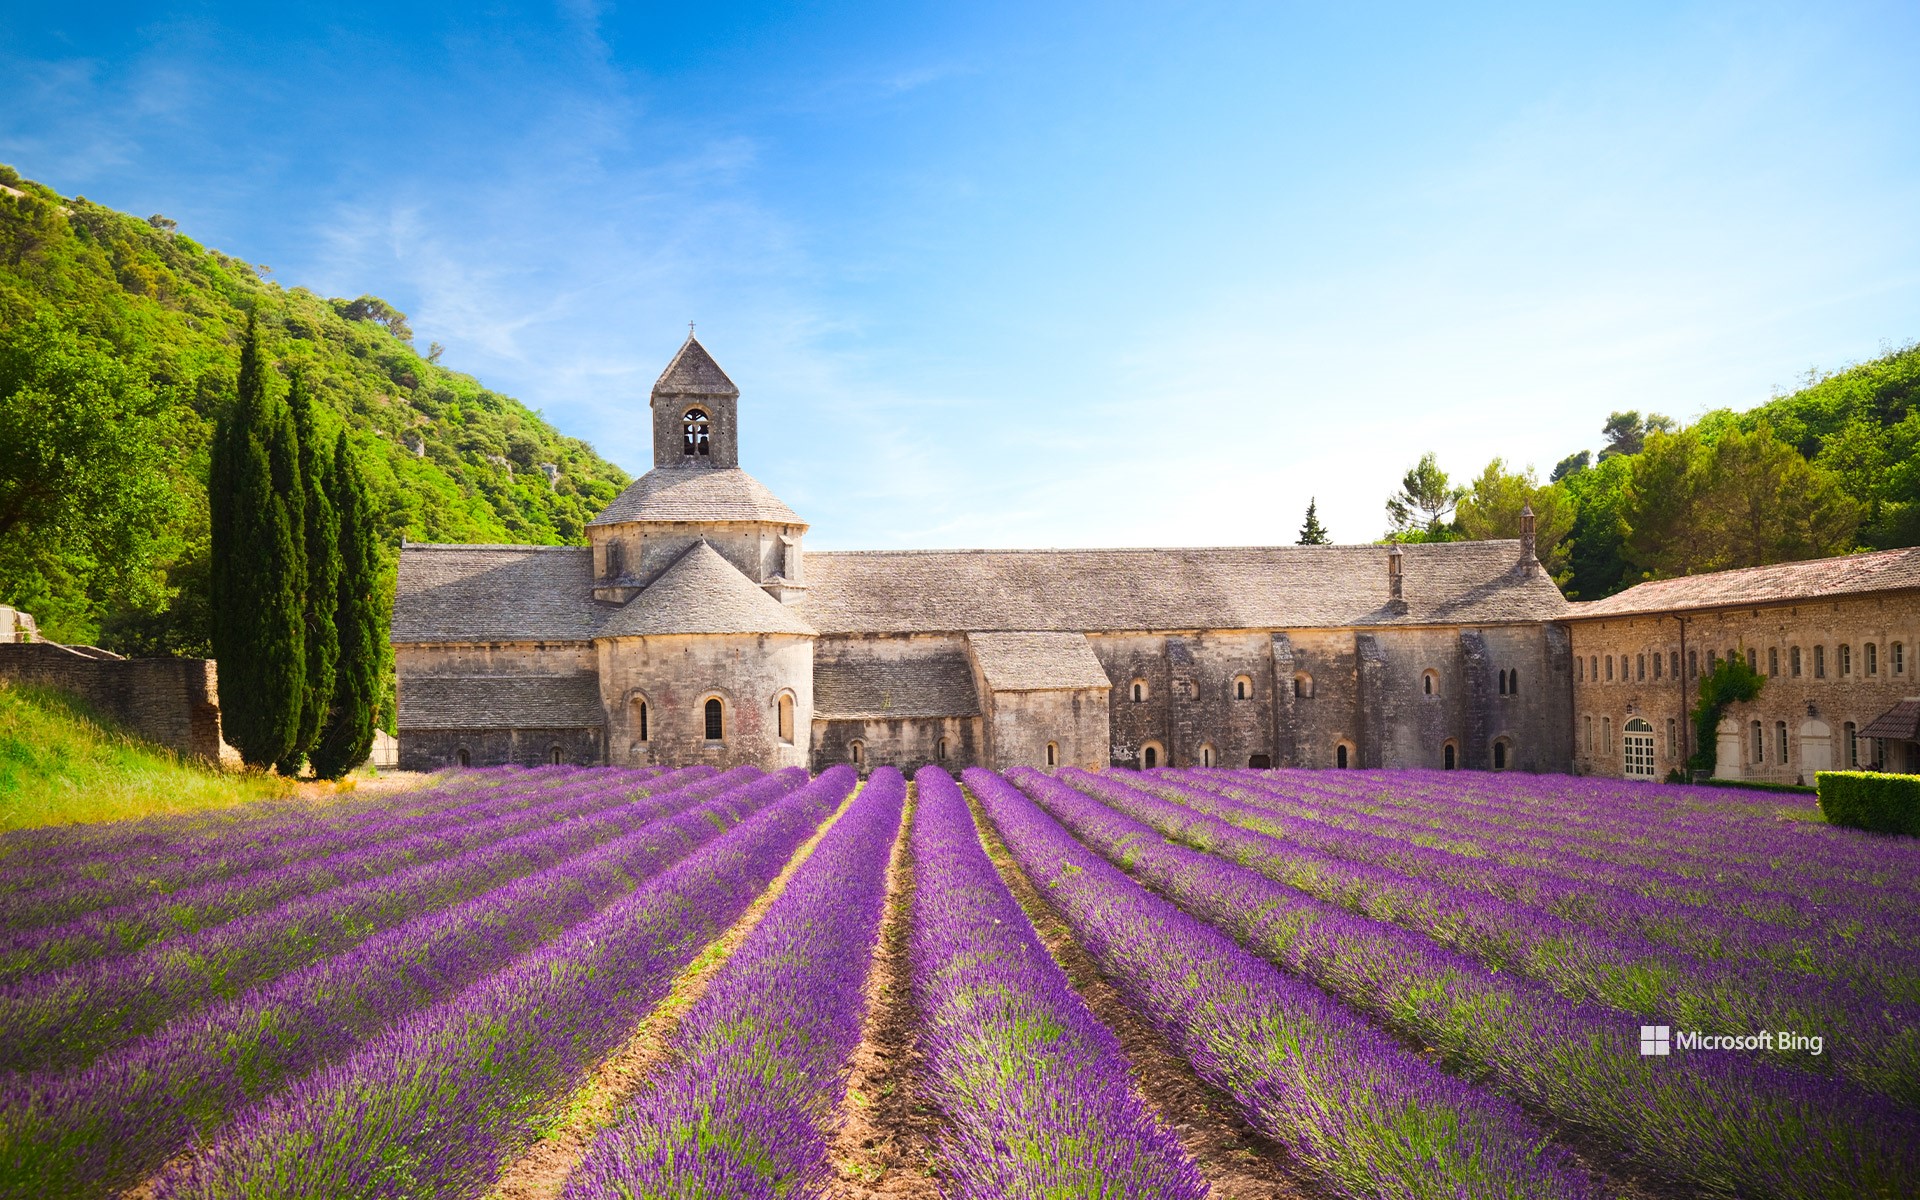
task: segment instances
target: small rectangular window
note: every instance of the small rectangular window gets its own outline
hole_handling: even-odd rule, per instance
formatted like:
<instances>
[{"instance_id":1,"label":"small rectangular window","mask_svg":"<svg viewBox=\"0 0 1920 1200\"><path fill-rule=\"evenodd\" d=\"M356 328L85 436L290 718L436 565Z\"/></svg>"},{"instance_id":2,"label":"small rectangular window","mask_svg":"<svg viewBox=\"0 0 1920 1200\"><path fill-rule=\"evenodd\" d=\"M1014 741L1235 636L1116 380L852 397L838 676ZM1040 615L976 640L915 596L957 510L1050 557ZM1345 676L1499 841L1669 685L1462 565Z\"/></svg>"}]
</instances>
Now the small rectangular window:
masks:
<instances>
[{"instance_id":1,"label":"small rectangular window","mask_svg":"<svg viewBox=\"0 0 1920 1200\"><path fill-rule=\"evenodd\" d=\"M1789 648L1789 658L1790 676L1799 677L1802 673L1802 658L1801 649L1797 646Z\"/></svg>"},{"instance_id":2,"label":"small rectangular window","mask_svg":"<svg viewBox=\"0 0 1920 1200\"><path fill-rule=\"evenodd\" d=\"M1768 653L1768 668L1767 675L1776 677L1779 673L1779 653L1777 647L1770 647Z\"/></svg>"},{"instance_id":3,"label":"small rectangular window","mask_svg":"<svg viewBox=\"0 0 1920 1200\"><path fill-rule=\"evenodd\" d=\"M1678 753L1677 746L1677 724L1675 719L1669 718L1666 723L1666 750L1669 758L1676 757Z\"/></svg>"},{"instance_id":4,"label":"small rectangular window","mask_svg":"<svg viewBox=\"0 0 1920 1200\"><path fill-rule=\"evenodd\" d=\"M1653 672L1653 678L1656 680L1662 679L1664 655L1657 651L1653 656L1652 660Z\"/></svg>"},{"instance_id":5,"label":"small rectangular window","mask_svg":"<svg viewBox=\"0 0 1920 1200\"><path fill-rule=\"evenodd\" d=\"M1699 673L1698 651L1688 651L1687 656L1688 661L1687 663L1689 678L1698 677Z\"/></svg>"},{"instance_id":6,"label":"small rectangular window","mask_svg":"<svg viewBox=\"0 0 1920 1200\"><path fill-rule=\"evenodd\" d=\"M1747 665L1749 669L1757 672L1758 668L1757 657L1757 650L1753 648L1749 648L1746 653Z\"/></svg>"},{"instance_id":7,"label":"small rectangular window","mask_svg":"<svg viewBox=\"0 0 1920 1200\"><path fill-rule=\"evenodd\" d=\"M1579 681L1584 682L1586 678L1586 661L1582 659L1576 659L1577 667L1577 676Z\"/></svg>"},{"instance_id":8,"label":"small rectangular window","mask_svg":"<svg viewBox=\"0 0 1920 1200\"><path fill-rule=\"evenodd\" d=\"M1675 678L1679 678L1681 673L1680 662L1680 653L1676 650L1670 653L1670 674Z\"/></svg>"},{"instance_id":9,"label":"small rectangular window","mask_svg":"<svg viewBox=\"0 0 1920 1200\"><path fill-rule=\"evenodd\" d=\"M1588 754L1593 754L1595 746L1592 715L1588 715L1583 718L1586 749Z\"/></svg>"},{"instance_id":10,"label":"small rectangular window","mask_svg":"<svg viewBox=\"0 0 1920 1200\"><path fill-rule=\"evenodd\" d=\"M1848 767L1856 769L1859 765L1858 744L1856 723L1847 721L1844 725L1845 761Z\"/></svg>"},{"instance_id":11,"label":"small rectangular window","mask_svg":"<svg viewBox=\"0 0 1920 1200\"><path fill-rule=\"evenodd\" d=\"M1640 654L1636 656L1636 681L1645 681L1647 674L1647 667L1645 654Z\"/></svg>"},{"instance_id":12,"label":"small rectangular window","mask_svg":"<svg viewBox=\"0 0 1920 1200\"><path fill-rule=\"evenodd\" d=\"M1784 721L1778 721L1776 725L1776 746L1779 764L1786 765L1789 761L1789 748L1787 726Z\"/></svg>"},{"instance_id":13,"label":"small rectangular window","mask_svg":"<svg viewBox=\"0 0 1920 1200\"><path fill-rule=\"evenodd\" d=\"M1602 742L1610 754L1613 747L1611 728L1611 720L1609 716L1602 716L1601 734Z\"/></svg>"},{"instance_id":14,"label":"small rectangular window","mask_svg":"<svg viewBox=\"0 0 1920 1200\"><path fill-rule=\"evenodd\" d=\"M1765 762L1764 732L1762 724L1758 721L1753 721L1751 725L1751 761L1757 764L1761 764Z\"/></svg>"},{"instance_id":15,"label":"small rectangular window","mask_svg":"<svg viewBox=\"0 0 1920 1200\"><path fill-rule=\"evenodd\" d=\"M1826 669L1824 645L1816 645L1813 649L1813 675L1816 679L1825 677Z\"/></svg>"},{"instance_id":16,"label":"small rectangular window","mask_svg":"<svg viewBox=\"0 0 1920 1200\"><path fill-rule=\"evenodd\" d=\"M1606 668L1606 678L1610 683L1614 678L1614 657L1610 655L1605 658Z\"/></svg>"},{"instance_id":17,"label":"small rectangular window","mask_svg":"<svg viewBox=\"0 0 1920 1200\"><path fill-rule=\"evenodd\" d=\"M1892 665L1892 674L1899 675L1904 673L1905 658L1904 653L1904 644L1900 642L1894 642L1891 647Z\"/></svg>"},{"instance_id":18,"label":"small rectangular window","mask_svg":"<svg viewBox=\"0 0 1920 1200\"><path fill-rule=\"evenodd\" d=\"M1878 662L1877 643L1869 642L1864 645L1865 674L1869 676L1877 676L1878 670Z\"/></svg>"}]
</instances>

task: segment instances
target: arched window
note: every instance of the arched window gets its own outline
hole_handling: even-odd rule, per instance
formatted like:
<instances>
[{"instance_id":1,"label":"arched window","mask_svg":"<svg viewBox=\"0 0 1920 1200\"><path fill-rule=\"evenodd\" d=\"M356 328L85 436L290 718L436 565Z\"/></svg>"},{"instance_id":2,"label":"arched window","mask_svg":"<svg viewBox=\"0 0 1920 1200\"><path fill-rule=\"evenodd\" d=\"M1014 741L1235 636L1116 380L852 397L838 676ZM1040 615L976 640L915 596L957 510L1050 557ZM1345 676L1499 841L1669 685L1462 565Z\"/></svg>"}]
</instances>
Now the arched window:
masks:
<instances>
[{"instance_id":1,"label":"arched window","mask_svg":"<svg viewBox=\"0 0 1920 1200\"><path fill-rule=\"evenodd\" d=\"M1590 656L1590 675L1593 682L1600 683L1600 669L1598 656Z\"/></svg>"},{"instance_id":2,"label":"arched window","mask_svg":"<svg viewBox=\"0 0 1920 1200\"><path fill-rule=\"evenodd\" d=\"M1144 679L1136 678L1131 682L1131 698L1133 703L1142 703L1146 700L1148 693L1147 684Z\"/></svg>"},{"instance_id":3,"label":"arched window","mask_svg":"<svg viewBox=\"0 0 1920 1200\"><path fill-rule=\"evenodd\" d=\"M1664 657L1661 652L1655 652L1652 657L1653 675L1654 680L1658 680L1662 678Z\"/></svg>"},{"instance_id":4,"label":"arched window","mask_svg":"<svg viewBox=\"0 0 1920 1200\"><path fill-rule=\"evenodd\" d=\"M1253 682L1251 677L1243 674L1235 677L1234 682L1234 699L1239 700L1246 700L1253 697Z\"/></svg>"},{"instance_id":5,"label":"arched window","mask_svg":"<svg viewBox=\"0 0 1920 1200\"><path fill-rule=\"evenodd\" d=\"M562 747L556 744L551 746L549 752L549 762L554 765L561 765L564 761L564 752Z\"/></svg>"},{"instance_id":6,"label":"arched window","mask_svg":"<svg viewBox=\"0 0 1920 1200\"><path fill-rule=\"evenodd\" d=\"M1349 746L1345 743L1338 743L1335 749L1335 768L1340 769L1348 769L1350 760L1350 753Z\"/></svg>"},{"instance_id":7,"label":"arched window","mask_svg":"<svg viewBox=\"0 0 1920 1200\"><path fill-rule=\"evenodd\" d=\"M1211 744L1203 744L1200 750L1200 765L1204 767L1211 767L1215 765L1215 750Z\"/></svg>"},{"instance_id":8,"label":"arched window","mask_svg":"<svg viewBox=\"0 0 1920 1200\"><path fill-rule=\"evenodd\" d=\"M1777 721L1775 725L1777 761L1783 766L1789 763L1789 747L1787 725L1785 721Z\"/></svg>"},{"instance_id":9,"label":"arched window","mask_svg":"<svg viewBox=\"0 0 1920 1200\"><path fill-rule=\"evenodd\" d=\"M1771 677L1779 675L1779 652L1778 647L1770 647L1768 651L1768 662L1767 675Z\"/></svg>"},{"instance_id":10,"label":"arched window","mask_svg":"<svg viewBox=\"0 0 1920 1200\"><path fill-rule=\"evenodd\" d=\"M848 742L848 754L850 762L857 767L863 766L865 762L865 750L864 743L858 739Z\"/></svg>"},{"instance_id":11,"label":"arched window","mask_svg":"<svg viewBox=\"0 0 1920 1200\"><path fill-rule=\"evenodd\" d=\"M1456 770L1457 762L1457 749L1455 743L1449 741L1443 745L1443 770Z\"/></svg>"},{"instance_id":12,"label":"arched window","mask_svg":"<svg viewBox=\"0 0 1920 1200\"><path fill-rule=\"evenodd\" d=\"M1494 742L1492 748L1492 764L1494 770L1505 770L1509 766L1510 744L1507 739L1501 738Z\"/></svg>"},{"instance_id":13,"label":"arched window","mask_svg":"<svg viewBox=\"0 0 1920 1200\"><path fill-rule=\"evenodd\" d=\"M683 415L683 454L689 456L704 456L709 455L710 418L704 410L696 407L688 409Z\"/></svg>"},{"instance_id":14,"label":"arched window","mask_svg":"<svg viewBox=\"0 0 1920 1200\"><path fill-rule=\"evenodd\" d=\"M1750 723L1750 761L1757 765L1763 765L1765 761L1764 727L1760 721L1755 720Z\"/></svg>"},{"instance_id":15,"label":"arched window","mask_svg":"<svg viewBox=\"0 0 1920 1200\"><path fill-rule=\"evenodd\" d=\"M1586 679L1586 659L1581 659L1576 656L1576 661L1578 680L1583 683Z\"/></svg>"},{"instance_id":16,"label":"arched window","mask_svg":"<svg viewBox=\"0 0 1920 1200\"><path fill-rule=\"evenodd\" d=\"M1601 738L1603 746L1610 749L1612 745L1612 729L1610 716L1602 716L1602 731Z\"/></svg>"},{"instance_id":17,"label":"arched window","mask_svg":"<svg viewBox=\"0 0 1920 1200\"><path fill-rule=\"evenodd\" d=\"M1508 694L1513 695L1518 695L1518 673L1517 668L1507 670L1507 676Z\"/></svg>"},{"instance_id":18,"label":"arched window","mask_svg":"<svg viewBox=\"0 0 1920 1200\"><path fill-rule=\"evenodd\" d=\"M456 761L459 766L464 767L470 766L471 761L469 750L463 746L456 749Z\"/></svg>"},{"instance_id":19,"label":"arched window","mask_svg":"<svg viewBox=\"0 0 1920 1200\"><path fill-rule=\"evenodd\" d=\"M1593 719L1591 715L1583 715L1584 737L1586 752L1591 755L1595 750L1595 742L1593 728Z\"/></svg>"},{"instance_id":20,"label":"arched window","mask_svg":"<svg viewBox=\"0 0 1920 1200\"><path fill-rule=\"evenodd\" d=\"M1747 664L1749 669L1757 672L1758 666L1757 649L1750 647L1746 651L1746 656Z\"/></svg>"},{"instance_id":21,"label":"arched window","mask_svg":"<svg viewBox=\"0 0 1920 1200\"><path fill-rule=\"evenodd\" d=\"M777 699L777 714L778 736L783 743L792 744L795 738L794 719L795 715L794 698L791 693L782 692Z\"/></svg>"},{"instance_id":22,"label":"arched window","mask_svg":"<svg viewBox=\"0 0 1920 1200\"><path fill-rule=\"evenodd\" d=\"M706 740L712 742L722 741L724 737L724 705L718 697L706 699L704 706L704 730Z\"/></svg>"},{"instance_id":23,"label":"arched window","mask_svg":"<svg viewBox=\"0 0 1920 1200\"><path fill-rule=\"evenodd\" d=\"M1838 662L1838 670L1841 677L1847 677L1851 675L1852 667L1852 650L1850 645L1842 643L1838 648L1837 658Z\"/></svg>"},{"instance_id":24,"label":"arched window","mask_svg":"<svg viewBox=\"0 0 1920 1200\"><path fill-rule=\"evenodd\" d=\"M1431 696L1438 693L1438 673L1430 669L1424 672L1422 677L1423 689L1423 694ZM1501 683L1500 691L1503 695L1505 691L1504 682L1505 678L1503 670L1500 674Z\"/></svg>"},{"instance_id":25,"label":"arched window","mask_svg":"<svg viewBox=\"0 0 1920 1200\"><path fill-rule=\"evenodd\" d=\"M1816 645L1813 649L1813 674L1815 678L1825 678L1826 670L1825 645Z\"/></svg>"},{"instance_id":26,"label":"arched window","mask_svg":"<svg viewBox=\"0 0 1920 1200\"><path fill-rule=\"evenodd\" d=\"M1164 760L1164 752L1157 742L1148 742L1143 744L1141 751L1141 761L1143 769L1151 769L1161 766Z\"/></svg>"},{"instance_id":27,"label":"arched window","mask_svg":"<svg viewBox=\"0 0 1920 1200\"><path fill-rule=\"evenodd\" d=\"M1878 676L1878 662L1877 643L1869 642L1864 645L1865 674L1869 676Z\"/></svg>"},{"instance_id":28,"label":"arched window","mask_svg":"<svg viewBox=\"0 0 1920 1200\"><path fill-rule=\"evenodd\" d=\"M1296 698L1311 698L1313 694L1313 680L1310 674L1303 672L1296 674L1293 680L1293 693Z\"/></svg>"},{"instance_id":29,"label":"arched window","mask_svg":"<svg viewBox=\"0 0 1920 1200\"><path fill-rule=\"evenodd\" d=\"M1670 652L1670 673L1674 678L1678 678L1681 672L1679 651L1675 650Z\"/></svg>"},{"instance_id":30,"label":"arched window","mask_svg":"<svg viewBox=\"0 0 1920 1200\"><path fill-rule=\"evenodd\" d=\"M939 738L936 745L936 758L940 761L945 761L948 757L949 746L947 738Z\"/></svg>"},{"instance_id":31,"label":"arched window","mask_svg":"<svg viewBox=\"0 0 1920 1200\"><path fill-rule=\"evenodd\" d=\"M1697 677L1699 673L1698 654L1698 650L1690 650L1687 654L1687 665L1689 677Z\"/></svg>"},{"instance_id":32,"label":"arched window","mask_svg":"<svg viewBox=\"0 0 1920 1200\"><path fill-rule=\"evenodd\" d=\"M1051 741L1046 743L1045 752L1045 762L1048 767L1053 767L1058 765L1058 748L1057 743Z\"/></svg>"},{"instance_id":33,"label":"arched window","mask_svg":"<svg viewBox=\"0 0 1920 1200\"><path fill-rule=\"evenodd\" d=\"M636 742L646 742L650 740L649 706L644 697L634 696L629 700L630 712L630 727L634 732Z\"/></svg>"},{"instance_id":34,"label":"arched window","mask_svg":"<svg viewBox=\"0 0 1920 1200\"><path fill-rule=\"evenodd\" d=\"M1647 675L1646 662L1646 656L1643 654L1637 654L1635 663L1636 671L1635 677L1636 681L1645 681Z\"/></svg>"},{"instance_id":35,"label":"arched window","mask_svg":"<svg viewBox=\"0 0 1920 1200\"><path fill-rule=\"evenodd\" d=\"M1798 677L1802 672L1802 657L1799 646L1789 647L1789 672L1791 676Z\"/></svg>"}]
</instances>

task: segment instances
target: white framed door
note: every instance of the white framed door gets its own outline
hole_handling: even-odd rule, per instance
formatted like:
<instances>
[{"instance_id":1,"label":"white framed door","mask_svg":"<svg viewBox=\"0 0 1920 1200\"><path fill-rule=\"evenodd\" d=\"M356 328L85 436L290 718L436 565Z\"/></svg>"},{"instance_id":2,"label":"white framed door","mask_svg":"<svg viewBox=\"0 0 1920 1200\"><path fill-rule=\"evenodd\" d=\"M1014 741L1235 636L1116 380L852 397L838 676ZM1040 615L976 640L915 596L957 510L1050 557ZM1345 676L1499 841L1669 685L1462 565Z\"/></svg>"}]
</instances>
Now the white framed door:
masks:
<instances>
[{"instance_id":1,"label":"white framed door","mask_svg":"<svg viewBox=\"0 0 1920 1200\"><path fill-rule=\"evenodd\" d=\"M1623 755L1624 773L1627 778L1652 780L1656 778L1654 742L1654 733L1651 725L1643 719L1635 718L1626 723L1624 732Z\"/></svg>"}]
</instances>

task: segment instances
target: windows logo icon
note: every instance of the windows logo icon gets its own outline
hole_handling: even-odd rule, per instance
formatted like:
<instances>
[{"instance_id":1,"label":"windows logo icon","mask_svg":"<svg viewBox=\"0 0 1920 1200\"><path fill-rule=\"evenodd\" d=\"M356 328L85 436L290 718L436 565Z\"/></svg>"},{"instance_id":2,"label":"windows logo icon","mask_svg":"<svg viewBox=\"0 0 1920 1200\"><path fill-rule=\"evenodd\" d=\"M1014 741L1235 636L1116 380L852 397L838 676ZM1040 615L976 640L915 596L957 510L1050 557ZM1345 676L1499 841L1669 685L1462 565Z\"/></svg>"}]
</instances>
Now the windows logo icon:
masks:
<instances>
[{"instance_id":1,"label":"windows logo icon","mask_svg":"<svg viewBox=\"0 0 1920 1200\"><path fill-rule=\"evenodd\" d=\"M1666 1056L1670 1054L1670 1027L1663 1025L1642 1025L1640 1029L1640 1055L1645 1056Z\"/></svg>"}]
</instances>

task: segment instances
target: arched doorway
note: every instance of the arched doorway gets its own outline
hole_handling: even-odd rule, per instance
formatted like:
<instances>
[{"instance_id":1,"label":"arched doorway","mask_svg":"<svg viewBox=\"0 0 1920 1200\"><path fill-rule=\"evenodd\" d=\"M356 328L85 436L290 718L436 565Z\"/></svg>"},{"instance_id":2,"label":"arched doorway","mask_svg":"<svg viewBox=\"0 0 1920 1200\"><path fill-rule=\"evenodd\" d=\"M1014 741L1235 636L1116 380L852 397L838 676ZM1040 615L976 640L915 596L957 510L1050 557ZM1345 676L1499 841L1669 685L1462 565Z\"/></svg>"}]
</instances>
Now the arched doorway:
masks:
<instances>
[{"instance_id":1,"label":"arched doorway","mask_svg":"<svg viewBox=\"0 0 1920 1200\"><path fill-rule=\"evenodd\" d=\"M1492 766L1495 771L1508 769L1510 758L1510 742L1505 738L1495 739L1492 748Z\"/></svg>"},{"instance_id":2,"label":"arched doorway","mask_svg":"<svg viewBox=\"0 0 1920 1200\"><path fill-rule=\"evenodd\" d=\"M1165 755L1163 748L1157 742L1148 742L1143 744L1140 757L1142 769L1153 769L1164 765Z\"/></svg>"},{"instance_id":3,"label":"arched doorway","mask_svg":"<svg viewBox=\"0 0 1920 1200\"><path fill-rule=\"evenodd\" d=\"M1348 769L1350 761L1350 754L1349 747L1344 743L1336 745L1335 758L1335 768L1340 769Z\"/></svg>"},{"instance_id":4,"label":"arched doorway","mask_svg":"<svg viewBox=\"0 0 1920 1200\"><path fill-rule=\"evenodd\" d=\"M1443 748L1443 769L1448 770L1454 770L1457 766L1457 747L1453 742L1447 742Z\"/></svg>"},{"instance_id":5,"label":"arched doorway","mask_svg":"<svg viewBox=\"0 0 1920 1200\"><path fill-rule=\"evenodd\" d=\"M1646 720L1636 717L1626 723L1623 734L1623 752L1624 774L1626 778L1652 780L1656 778L1656 774L1653 727Z\"/></svg>"}]
</instances>

